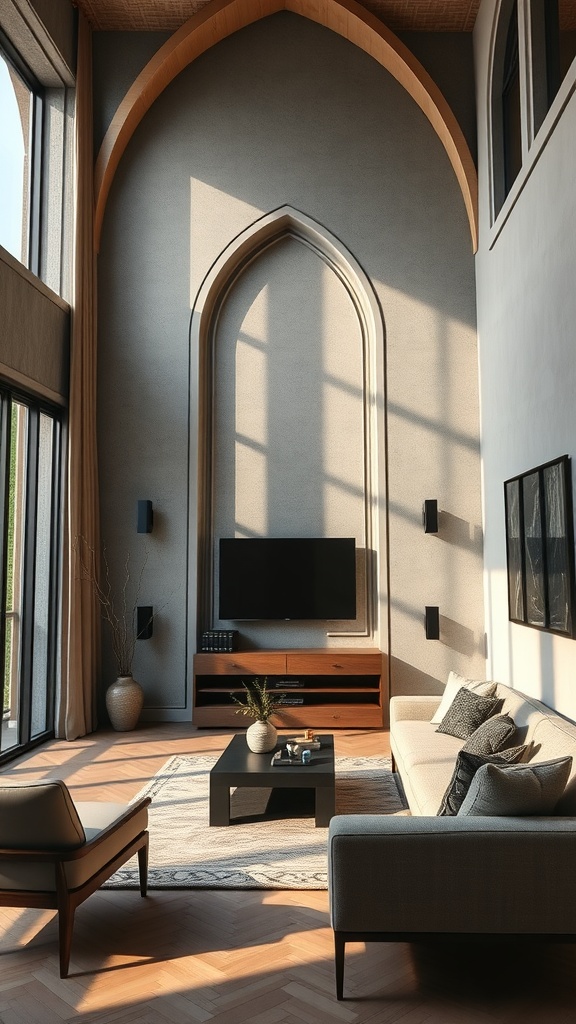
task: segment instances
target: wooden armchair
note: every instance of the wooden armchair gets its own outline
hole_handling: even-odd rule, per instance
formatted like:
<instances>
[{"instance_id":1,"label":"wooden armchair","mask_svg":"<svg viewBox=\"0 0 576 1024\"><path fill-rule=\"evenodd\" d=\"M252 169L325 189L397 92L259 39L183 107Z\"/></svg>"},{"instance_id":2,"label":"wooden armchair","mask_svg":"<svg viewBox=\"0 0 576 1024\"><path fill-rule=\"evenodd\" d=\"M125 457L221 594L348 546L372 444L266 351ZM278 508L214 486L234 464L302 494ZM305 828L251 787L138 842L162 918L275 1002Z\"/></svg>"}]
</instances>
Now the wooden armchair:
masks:
<instances>
[{"instance_id":1,"label":"wooden armchair","mask_svg":"<svg viewBox=\"0 0 576 1024\"><path fill-rule=\"evenodd\" d=\"M68 974L75 909L102 885L120 866L137 853L138 857L141 895L147 894L148 835L147 831L149 796L129 805L100 802L74 803L65 784L58 779L28 783L0 781L0 906L54 909L58 911L59 933L60 977L65 978Z\"/></svg>"}]
</instances>

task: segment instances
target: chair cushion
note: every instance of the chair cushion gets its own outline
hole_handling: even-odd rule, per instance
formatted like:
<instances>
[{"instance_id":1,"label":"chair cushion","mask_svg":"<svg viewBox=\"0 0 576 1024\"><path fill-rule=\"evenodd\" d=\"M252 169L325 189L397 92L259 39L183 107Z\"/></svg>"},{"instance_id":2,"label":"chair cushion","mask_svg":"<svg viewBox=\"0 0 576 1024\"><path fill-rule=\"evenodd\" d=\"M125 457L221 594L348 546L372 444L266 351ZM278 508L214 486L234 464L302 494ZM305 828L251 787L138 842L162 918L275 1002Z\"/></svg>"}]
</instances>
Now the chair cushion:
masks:
<instances>
[{"instance_id":1,"label":"chair cushion","mask_svg":"<svg viewBox=\"0 0 576 1024\"><path fill-rule=\"evenodd\" d=\"M87 838L79 857L62 861L68 889L76 889L83 885L94 875L104 867L147 828L149 799L131 817L134 806L130 805L102 802L77 803L76 807ZM55 891L55 874L54 865L50 863L27 863L0 859L0 889L43 891ZM99 841L103 832L110 828L110 832L103 841Z\"/></svg>"},{"instance_id":2,"label":"chair cushion","mask_svg":"<svg viewBox=\"0 0 576 1024\"><path fill-rule=\"evenodd\" d=\"M572 756L544 762L503 766L489 762L478 769L458 813L460 815L495 816L547 815L552 814L565 789L572 764Z\"/></svg>"},{"instance_id":3,"label":"chair cushion","mask_svg":"<svg viewBox=\"0 0 576 1024\"><path fill-rule=\"evenodd\" d=\"M67 787L61 780L43 780L34 782L0 783L0 848L21 849L69 850L81 846L86 840L85 832Z\"/></svg>"}]
</instances>

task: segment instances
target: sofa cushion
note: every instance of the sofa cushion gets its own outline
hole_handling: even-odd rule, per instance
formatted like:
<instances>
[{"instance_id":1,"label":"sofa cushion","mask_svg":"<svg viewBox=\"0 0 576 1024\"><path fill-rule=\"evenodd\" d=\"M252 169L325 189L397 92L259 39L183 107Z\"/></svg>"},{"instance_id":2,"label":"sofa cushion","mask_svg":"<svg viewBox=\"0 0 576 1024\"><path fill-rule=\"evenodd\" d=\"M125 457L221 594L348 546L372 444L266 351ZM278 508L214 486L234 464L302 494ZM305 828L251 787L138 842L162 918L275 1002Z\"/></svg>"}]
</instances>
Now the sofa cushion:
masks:
<instances>
[{"instance_id":1,"label":"sofa cushion","mask_svg":"<svg viewBox=\"0 0 576 1024\"><path fill-rule=\"evenodd\" d=\"M565 789L572 764L572 757L568 756L540 763L503 765L494 763L486 763L477 770L459 810L458 815L491 816L547 815L552 814Z\"/></svg>"},{"instance_id":2,"label":"sofa cushion","mask_svg":"<svg viewBox=\"0 0 576 1024\"><path fill-rule=\"evenodd\" d=\"M441 722L437 728L437 732L446 733L462 739L467 739L489 716L495 712L499 704L498 698L486 697L473 692L465 687L461 687Z\"/></svg>"},{"instance_id":3,"label":"sofa cushion","mask_svg":"<svg viewBox=\"0 0 576 1024\"><path fill-rule=\"evenodd\" d=\"M463 677L455 672L450 672L441 701L431 720L435 724L440 724L459 690L463 687L484 696L495 696L497 691L497 684L490 681L474 680Z\"/></svg>"},{"instance_id":4,"label":"sofa cushion","mask_svg":"<svg viewBox=\"0 0 576 1024\"><path fill-rule=\"evenodd\" d=\"M463 750L478 754L490 754L495 753L505 747L512 739L516 730L515 722L508 714L493 715L486 720L473 732L464 745Z\"/></svg>"},{"instance_id":5,"label":"sofa cushion","mask_svg":"<svg viewBox=\"0 0 576 1024\"><path fill-rule=\"evenodd\" d=\"M485 764L497 764L504 765L520 759L525 749L523 746L496 753L480 754L462 749L458 754L452 777L443 797L440 807L437 813L440 816L457 815L477 772Z\"/></svg>"}]
</instances>

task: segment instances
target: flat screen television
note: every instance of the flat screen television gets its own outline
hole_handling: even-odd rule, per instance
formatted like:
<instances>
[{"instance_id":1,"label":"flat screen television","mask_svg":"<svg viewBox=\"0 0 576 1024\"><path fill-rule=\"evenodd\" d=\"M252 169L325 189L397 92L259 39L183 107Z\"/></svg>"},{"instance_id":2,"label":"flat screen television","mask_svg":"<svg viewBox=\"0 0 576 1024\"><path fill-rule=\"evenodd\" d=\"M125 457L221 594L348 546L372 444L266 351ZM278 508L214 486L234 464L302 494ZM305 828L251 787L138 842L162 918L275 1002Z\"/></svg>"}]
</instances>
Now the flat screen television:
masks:
<instances>
[{"instance_id":1,"label":"flat screen television","mask_svg":"<svg viewBox=\"0 0 576 1024\"><path fill-rule=\"evenodd\" d=\"M250 619L286 620L354 620L356 616L355 538L221 538L219 544L219 618L225 620Z\"/></svg>"}]
</instances>

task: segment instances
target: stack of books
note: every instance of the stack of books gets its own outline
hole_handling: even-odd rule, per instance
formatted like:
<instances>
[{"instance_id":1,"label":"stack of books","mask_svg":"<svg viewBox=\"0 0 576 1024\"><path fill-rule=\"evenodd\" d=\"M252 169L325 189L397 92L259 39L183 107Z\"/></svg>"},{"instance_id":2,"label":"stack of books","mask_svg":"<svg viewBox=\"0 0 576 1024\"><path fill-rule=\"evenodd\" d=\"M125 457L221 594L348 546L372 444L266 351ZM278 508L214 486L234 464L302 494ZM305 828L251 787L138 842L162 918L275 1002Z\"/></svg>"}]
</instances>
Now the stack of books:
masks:
<instances>
[{"instance_id":1,"label":"stack of books","mask_svg":"<svg viewBox=\"0 0 576 1024\"><path fill-rule=\"evenodd\" d=\"M210 630L202 632L201 643L201 652L231 652L237 649L238 635L238 630Z\"/></svg>"}]
</instances>

